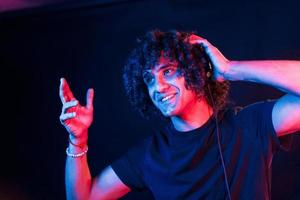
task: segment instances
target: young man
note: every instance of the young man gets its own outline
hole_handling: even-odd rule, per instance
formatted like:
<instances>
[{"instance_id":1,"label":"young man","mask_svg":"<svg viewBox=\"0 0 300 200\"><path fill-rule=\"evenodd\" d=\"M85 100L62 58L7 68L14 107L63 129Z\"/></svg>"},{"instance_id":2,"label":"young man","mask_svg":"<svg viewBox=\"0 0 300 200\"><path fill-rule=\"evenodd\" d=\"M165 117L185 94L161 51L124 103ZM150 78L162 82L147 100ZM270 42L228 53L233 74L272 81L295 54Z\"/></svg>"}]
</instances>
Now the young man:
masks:
<instances>
[{"instance_id":1,"label":"young man","mask_svg":"<svg viewBox=\"0 0 300 200\"><path fill-rule=\"evenodd\" d=\"M74 97L65 79L61 79L60 95L63 106L60 118L61 122L69 132L69 145L67 149L66 176L67 199L118 199L132 190L149 189L157 199L270 199L270 167L273 155L283 144L282 137L300 130L300 61L231 61L227 59L211 44L206 40L194 34L174 31L166 32L156 30L146 34L144 38L140 40L137 48L132 52L124 71L124 82L126 91L133 106L146 117L153 114L162 115L171 120L163 130L159 130L126 153L101 172L98 177L92 178L90 174L86 156L88 136L88 128L91 124L93 119L93 89L88 90L86 106L81 106ZM288 93L277 100L256 103L241 110L230 109L225 105L228 92L228 81L249 81L271 85Z\"/></svg>"}]
</instances>

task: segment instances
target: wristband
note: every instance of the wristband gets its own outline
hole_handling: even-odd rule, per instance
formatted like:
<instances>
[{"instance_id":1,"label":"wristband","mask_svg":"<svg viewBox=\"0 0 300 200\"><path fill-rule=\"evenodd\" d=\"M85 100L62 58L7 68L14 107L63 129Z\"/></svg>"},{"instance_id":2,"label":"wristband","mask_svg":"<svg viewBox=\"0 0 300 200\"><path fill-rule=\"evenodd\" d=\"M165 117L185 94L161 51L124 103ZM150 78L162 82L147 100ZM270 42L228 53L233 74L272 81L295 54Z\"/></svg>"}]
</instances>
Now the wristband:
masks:
<instances>
[{"instance_id":1,"label":"wristband","mask_svg":"<svg viewBox=\"0 0 300 200\"><path fill-rule=\"evenodd\" d=\"M88 147L85 147L87 148L83 151L77 154L73 154L69 152L69 148L66 148L66 152L67 156L74 158L76 158L81 157L87 153L88 149Z\"/></svg>"}]
</instances>

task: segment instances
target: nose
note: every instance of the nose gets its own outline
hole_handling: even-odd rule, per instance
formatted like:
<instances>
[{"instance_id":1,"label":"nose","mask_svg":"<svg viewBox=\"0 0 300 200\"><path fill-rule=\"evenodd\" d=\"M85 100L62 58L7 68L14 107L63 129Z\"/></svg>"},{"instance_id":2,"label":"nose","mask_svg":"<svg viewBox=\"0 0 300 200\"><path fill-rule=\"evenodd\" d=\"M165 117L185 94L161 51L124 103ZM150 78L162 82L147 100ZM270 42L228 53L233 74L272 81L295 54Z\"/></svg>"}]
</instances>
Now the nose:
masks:
<instances>
[{"instance_id":1,"label":"nose","mask_svg":"<svg viewBox=\"0 0 300 200\"><path fill-rule=\"evenodd\" d=\"M170 86L164 79L163 77L157 77L155 84L155 91L161 93L165 92Z\"/></svg>"}]
</instances>

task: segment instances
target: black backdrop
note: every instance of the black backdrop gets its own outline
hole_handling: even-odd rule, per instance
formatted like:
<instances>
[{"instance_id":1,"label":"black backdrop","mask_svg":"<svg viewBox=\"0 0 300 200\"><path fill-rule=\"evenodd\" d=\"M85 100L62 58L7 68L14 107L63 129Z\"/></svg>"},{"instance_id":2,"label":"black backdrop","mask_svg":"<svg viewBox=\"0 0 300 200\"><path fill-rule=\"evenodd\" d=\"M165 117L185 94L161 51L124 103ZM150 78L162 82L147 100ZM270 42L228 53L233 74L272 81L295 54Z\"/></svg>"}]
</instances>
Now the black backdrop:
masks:
<instances>
[{"instance_id":1,"label":"black backdrop","mask_svg":"<svg viewBox=\"0 0 300 200\"><path fill-rule=\"evenodd\" d=\"M95 114L94 123L90 129L88 157L92 175L96 175L104 167L140 139L151 133L151 128L157 122L143 120L130 106L124 94L121 79L122 68L130 51L133 47L137 38L153 28L165 30L175 29L187 31L196 31L214 44L230 59L300 59L300 50L299 5L296 0L276 1L218 1L175 0L171 1L110 1L100 2L95 1L77 2L2 14L0 18L0 53L2 105L1 136L0 150L1 154L0 175L0 199L65 199L64 178L65 150L67 143L67 134L58 119L61 111L61 106L58 91L60 77L66 77L77 98L84 104L86 90L90 87L95 87ZM274 157L273 168L272 195L274 199L300 199L299 186L300 176L298 171L300 167L300 137L296 134L290 152L280 152ZM251 83L233 82L230 98L239 105L244 105L269 98L277 98L284 94L270 87ZM152 199L150 193L132 193L122 199Z\"/></svg>"}]
</instances>

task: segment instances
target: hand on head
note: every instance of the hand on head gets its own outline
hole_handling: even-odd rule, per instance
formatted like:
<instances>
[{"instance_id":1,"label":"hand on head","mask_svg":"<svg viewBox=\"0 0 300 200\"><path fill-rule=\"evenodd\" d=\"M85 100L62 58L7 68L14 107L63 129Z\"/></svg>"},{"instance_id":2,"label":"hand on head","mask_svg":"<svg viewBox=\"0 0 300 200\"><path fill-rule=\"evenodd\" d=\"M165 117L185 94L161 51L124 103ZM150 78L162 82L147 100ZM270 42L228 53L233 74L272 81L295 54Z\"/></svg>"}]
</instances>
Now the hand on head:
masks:
<instances>
[{"instance_id":1,"label":"hand on head","mask_svg":"<svg viewBox=\"0 0 300 200\"><path fill-rule=\"evenodd\" d=\"M93 106L94 90L90 88L87 92L87 99L86 106L81 106L74 96L67 82L63 77L60 81L59 93L62 104L62 111L60 117L60 121L64 126L70 134L70 139L73 143L77 144L87 142L87 131L91 124L93 120Z\"/></svg>"},{"instance_id":2,"label":"hand on head","mask_svg":"<svg viewBox=\"0 0 300 200\"><path fill-rule=\"evenodd\" d=\"M199 36L193 34L193 35L190 36L188 42L191 44L197 44L201 45L209 58L212 64L213 70L213 76L215 80L220 81L224 81L225 79L224 74L229 70L230 66L230 61L214 46L207 40Z\"/></svg>"}]
</instances>

